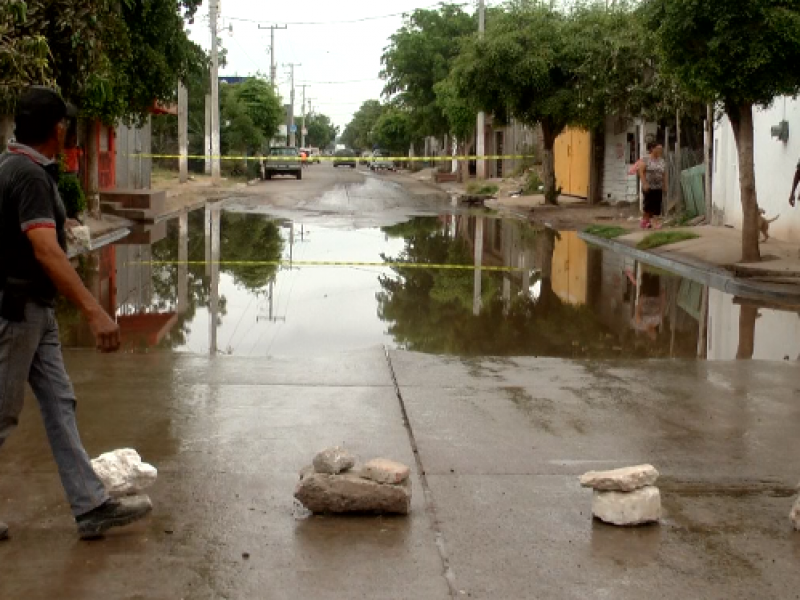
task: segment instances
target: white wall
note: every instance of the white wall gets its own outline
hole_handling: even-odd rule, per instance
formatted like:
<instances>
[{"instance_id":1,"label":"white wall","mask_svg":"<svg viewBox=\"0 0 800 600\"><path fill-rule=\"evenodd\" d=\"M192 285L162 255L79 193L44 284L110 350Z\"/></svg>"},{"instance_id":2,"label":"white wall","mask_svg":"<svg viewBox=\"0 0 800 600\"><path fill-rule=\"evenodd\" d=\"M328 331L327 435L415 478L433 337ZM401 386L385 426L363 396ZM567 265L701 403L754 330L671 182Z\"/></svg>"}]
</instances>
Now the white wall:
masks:
<instances>
[{"instance_id":1,"label":"white wall","mask_svg":"<svg viewBox=\"0 0 800 600\"><path fill-rule=\"evenodd\" d=\"M791 361L800 360L800 315L794 312L765 309L759 309L760 316L756 322L754 350L753 360L783 360L788 356ZM708 360L732 360L736 358L739 341L739 325L740 307L733 303L733 296L714 289L709 288L709 317L707 343Z\"/></svg>"},{"instance_id":2,"label":"white wall","mask_svg":"<svg viewBox=\"0 0 800 600\"><path fill-rule=\"evenodd\" d=\"M638 202L638 193L637 176L627 174L632 165L629 161L630 153L628 146L628 133L636 135L636 123L630 122L626 130L620 133L615 134L614 117L609 117L606 121L604 163L602 199L611 203L624 202ZM657 131L657 124L648 122L645 126L645 134L655 135ZM646 152L646 147L642 147L640 153L643 157Z\"/></svg>"},{"instance_id":3,"label":"white wall","mask_svg":"<svg viewBox=\"0 0 800 600\"><path fill-rule=\"evenodd\" d=\"M117 123L116 132L116 187L120 189L147 189L151 188L152 158L137 156L137 154L149 155L151 151L151 119L149 115L146 123L140 128L129 128L121 121Z\"/></svg>"},{"instance_id":4,"label":"white wall","mask_svg":"<svg viewBox=\"0 0 800 600\"><path fill-rule=\"evenodd\" d=\"M769 109L756 111L754 118L755 132L754 148L757 194L760 207L764 208L769 218L780 214L780 219L770 226L770 236L787 241L800 241L800 209L791 209L788 204L792 181L800 155L800 101L789 98L778 98ZM742 215L738 176L738 160L734 136L726 116L716 125L714 137L715 151L713 170L713 201L715 214L721 219L720 224L727 225L740 229L742 224ZM784 119L789 121L790 132L788 144L771 137L771 128Z\"/></svg>"}]
</instances>

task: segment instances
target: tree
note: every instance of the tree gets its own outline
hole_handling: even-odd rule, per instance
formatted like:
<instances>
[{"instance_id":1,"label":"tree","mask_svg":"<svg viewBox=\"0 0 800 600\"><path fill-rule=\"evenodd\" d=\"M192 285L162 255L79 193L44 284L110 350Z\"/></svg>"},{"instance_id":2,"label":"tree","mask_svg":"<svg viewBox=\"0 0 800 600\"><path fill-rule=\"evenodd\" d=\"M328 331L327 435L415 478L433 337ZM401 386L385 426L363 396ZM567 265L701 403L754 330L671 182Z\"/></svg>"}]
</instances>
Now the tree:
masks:
<instances>
[{"instance_id":1,"label":"tree","mask_svg":"<svg viewBox=\"0 0 800 600\"><path fill-rule=\"evenodd\" d=\"M505 11L496 11L488 22L486 38L472 37L462 43L461 52L454 64L451 78L457 94L503 121L512 115L529 126L540 124L543 136L543 168L546 201L555 205L559 193L556 188L553 150L556 138L568 124L579 121L580 102L575 87L575 52L570 47L567 37L569 33L567 17L544 6L536 0L518 0L509 4Z\"/></svg>"},{"instance_id":2,"label":"tree","mask_svg":"<svg viewBox=\"0 0 800 600\"><path fill-rule=\"evenodd\" d=\"M34 83L45 84L52 84L52 73L49 60L49 49L46 38L41 33L22 30L32 10L39 10L38 5L31 8L22 0L9 0L0 4L0 72L2 76L0 83L0 114L10 113L13 106L13 99L22 89Z\"/></svg>"},{"instance_id":3,"label":"tree","mask_svg":"<svg viewBox=\"0 0 800 600\"><path fill-rule=\"evenodd\" d=\"M345 129L342 135L342 143L351 148L358 150L371 149L373 145L372 133L375 125L380 117L387 108L377 100L369 100L364 102Z\"/></svg>"},{"instance_id":4,"label":"tree","mask_svg":"<svg viewBox=\"0 0 800 600\"><path fill-rule=\"evenodd\" d=\"M403 154L407 151L412 140L412 120L410 114L405 110L397 108L388 108L380 117L374 125L371 136L374 142L391 153L399 156Z\"/></svg>"},{"instance_id":5,"label":"tree","mask_svg":"<svg viewBox=\"0 0 800 600\"><path fill-rule=\"evenodd\" d=\"M694 0L646 0L643 9L648 25L656 35L665 66L689 92L699 99L721 105L730 120L737 146L739 162L739 178L744 219L742 234L742 262L755 262L760 260L758 240L758 211L753 151L754 145L753 107L768 107L777 96L800 94L800 71L796 68L800 61L800 0L707 0L701 3Z\"/></svg>"},{"instance_id":6,"label":"tree","mask_svg":"<svg viewBox=\"0 0 800 600\"><path fill-rule=\"evenodd\" d=\"M271 84L264 79L257 77L253 77L233 87L235 98L242 106L256 128L260 133L264 141L269 142L277 131L280 124L283 119L283 107L280 99L276 94Z\"/></svg>"},{"instance_id":7,"label":"tree","mask_svg":"<svg viewBox=\"0 0 800 600\"><path fill-rule=\"evenodd\" d=\"M307 125L303 125L307 128L308 133L306 137L308 145L317 148L326 148L335 140L339 132L339 128L333 124L328 116L323 114L313 113L307 117ZM304 124L301 118L299 123Z\"/></svg>"},{"instance_id":8,"label":"tree","mask_svg":"<svg viewBox=\"0 0 800 600\"><path fill-rule=\"evenodd\" d=\"M458 40L477 30L476 19L462 10L459 4L441 4L438 9L418 9L406 17L403 26L390 38L390 42L381 59L383 66L380 76L386 80L384 94L388 97L393 97L397 104L411 110L414 137L435 136L449 134L449 122L433 88L448 76L452 62L458 54Z\"/></svg>"},{"instance_id":9,"label":"tree","mask_svg":"<svg viewBox=\"0 0 800 600\"><path fill-rule=\"evenodd\" d=\"M574 66L575 87L579 104L576 116L579 123L589 130L603 125L607 116L640 117L657 120L674 116L676 109L686 107L688 100L674 80L662 72L654 34L646 26L636 5L623 1L609 7L599 4L581 4L570 13L565 25L566 37Z\"/></svg>"},{"instance_id":10,"label":"tree","mask_svg":"<svg viewBox=\"0 0 800 600\"><path fill-rule=\"evenodd\" d=\"M436 84L434 88L438 104L447 119L450 131L459 142L459 154L465 157L468 153L469 138L474 137L476 120L475 116L478 111L468 98L462 96L458 93L456 85L451 77ZM469 161L460 159L459 180L464 181L469 178Z\"/></svg>"}]
</instances>

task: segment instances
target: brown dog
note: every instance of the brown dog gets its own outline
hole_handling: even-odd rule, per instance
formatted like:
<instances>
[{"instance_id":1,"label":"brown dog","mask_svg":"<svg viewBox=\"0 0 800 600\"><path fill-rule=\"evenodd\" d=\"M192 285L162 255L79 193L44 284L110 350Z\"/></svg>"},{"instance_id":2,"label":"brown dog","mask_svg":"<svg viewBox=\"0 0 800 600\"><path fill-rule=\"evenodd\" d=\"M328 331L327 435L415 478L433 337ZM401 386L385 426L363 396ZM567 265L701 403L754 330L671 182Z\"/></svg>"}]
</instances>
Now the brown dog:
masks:
<instances>
[{"instance_id":1,"label":"brown dog","mask_svg":"<svg viewBox=\"0 0 800 600\"><path fill-rule=\"evenodd\" d=\"M771 219L767 219L765 216L766 213L764 209L759 208L759 229L760 233L765 237L761 242L766 242L770 238L769 233L769 228L770 224L774 222L780 218L780 214Z\"/></svg>"}]
</instances>

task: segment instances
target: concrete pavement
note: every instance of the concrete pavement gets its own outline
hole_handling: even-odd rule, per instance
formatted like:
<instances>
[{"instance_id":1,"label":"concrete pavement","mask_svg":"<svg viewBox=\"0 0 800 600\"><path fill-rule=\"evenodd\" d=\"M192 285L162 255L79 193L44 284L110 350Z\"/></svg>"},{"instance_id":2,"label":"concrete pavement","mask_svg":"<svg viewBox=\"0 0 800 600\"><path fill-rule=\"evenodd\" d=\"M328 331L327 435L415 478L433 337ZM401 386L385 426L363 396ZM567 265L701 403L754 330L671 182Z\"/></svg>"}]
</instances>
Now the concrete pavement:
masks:
<instances>
[{"instance_id":1,"label":"concrete pavement","mask_svg":"<svg viewBox=\"0 0 800 600\"><path fill-rule=\"evenodd\" d=\"M293 360L164 355L104 356L84 351L67 352L80 403L79 416L85 442L92 455L117 447L132 446L161 470L153 495L154 518L92 544L77 541L33 402L27 404L20 427L0 453L0 514L11 524L13 540L0 544L1 598L155 598L511 598L791 598L800 581L796 568L800 542L787 519L800 469L796 372L794 366L768 363L578 362L543 359L454 359L415 354L378 348L328 358ZM344 443L364 458L383 455L406 462L414 469L414 511L409 519L308 517L292 503L296 473L319 448ZM661 469L665 514L661 526L633 530L613 529L590 520L591 494L578 486L577 476L585 470L648 461ZM396 375L402 403L396 393L391 373ZM415 448L424 472L416 469Z\"/></svg>"}]
</instances>

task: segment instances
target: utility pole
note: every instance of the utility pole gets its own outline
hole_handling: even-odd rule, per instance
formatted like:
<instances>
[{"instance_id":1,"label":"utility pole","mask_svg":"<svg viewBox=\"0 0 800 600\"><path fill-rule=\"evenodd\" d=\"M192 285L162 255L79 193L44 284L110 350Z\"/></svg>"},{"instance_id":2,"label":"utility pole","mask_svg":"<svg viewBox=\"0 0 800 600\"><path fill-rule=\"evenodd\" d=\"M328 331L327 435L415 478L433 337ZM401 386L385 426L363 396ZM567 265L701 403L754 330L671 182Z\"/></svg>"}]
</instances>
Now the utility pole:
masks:
<instances>
[{"instance_id":1,"label":"utility pole","mask_svg":"<svg viewBox=\"0 0 800 600\"><path fill-rule=\"evenodd\" d=\"M288 29L287 25L280 26L276 25L264 26L259 25L258 29L270 29L270 35L271 39L270 44L271 66L270 71L270 78L273 89L275 89L276 83L276 73L275 50L275 29Z\"/></svg>"},{"instance_id":2,"label":"utility pole","mask_svg":"<svg viewBox=\"0 0 800 600\"><path fill-rule=\"evenodd\" d=\"M206 175L211 175L211 114L211 94L205 94L205 118L204 141L204 154L205 158L204 163L204 171Z\"/></svg>"},{"instance_id":3,"label":"utility pole","mask_svg":"<svg viewBox=\"0 0 800 600\"><path fill-rule=\"evenodd\" d=\"M291 79L290 108L290 120L289 143L290 147L296 147L296 132L294 131L295 127L294 113L295 99L295 67L303 66L298 63L289 63L284 65L290 67Z\"/></svg>"},{"instance_id":4,"label":"utility pole","mask_svg":"<svg viewBox=\"0 0 800 600\"><path fill-rule=\"evenodd\" d=\"M299 86L302 87L302 102L301 109L302 115L301 142L300 147L304 148L306 145L306 130L307 126L306 121L306 88L311 86L307 84L303 84Z\"/></svg>"},{"instance_id":5,"label":"utility pole","mask_svg":"<svg viewBox=\"0 0 800 600\"><path fill-rule=\"evenodd\" d=\"M485 179L486 175L486 170L485 151L485 111L480 111L477 116L476 139L476 153L478 156L476 163L476 177L479 179ZM483 39L485 32L485 0L479 0L478 8L479 28L479 38Z\"/></svg>"},{"instance_id":6,"label":"utility pole","mask_svg":"<svg viewBox=\"0 0 800 600\"><path fill-rule=\"evenodd\" d=\"M212 38L211 51L211 120L211 169L212 185L218 185L221 179L220 166L220 129L219 84L218 71L219 65L217 20L218 22L218 0L210 0L209 8L210 26Z\"/></svg>"},{"instance_id":7,"label":"utility pole","mask_svg":"<svg viewBox=\"0 0 800 600\"><path fill-rule=\"evenodd\" d=\"M188 182L188 98L187 89L183 82L179 81L178 86L178 129L179 151L179 182L182 184Z\"/></svg>"}]
</instances>

